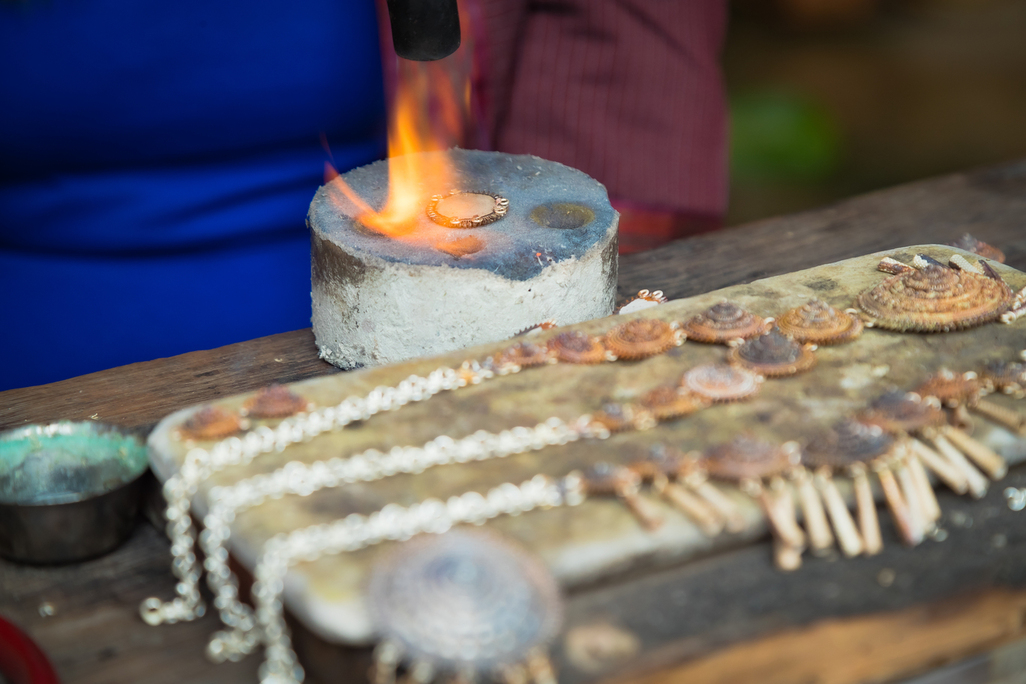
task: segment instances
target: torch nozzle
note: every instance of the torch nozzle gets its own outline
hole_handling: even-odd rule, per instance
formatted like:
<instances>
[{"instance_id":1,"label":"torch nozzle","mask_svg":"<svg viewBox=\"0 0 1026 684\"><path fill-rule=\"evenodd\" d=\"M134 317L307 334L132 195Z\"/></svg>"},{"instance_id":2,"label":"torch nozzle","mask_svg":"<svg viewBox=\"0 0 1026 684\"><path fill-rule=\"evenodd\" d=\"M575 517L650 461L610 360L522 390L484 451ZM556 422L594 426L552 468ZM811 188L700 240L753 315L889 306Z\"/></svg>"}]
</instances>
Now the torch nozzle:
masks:
<instances>
[{"instance_id":1,"label":"torch nozzle","mask_svg":"<svg viewBox=\"0 0 1026 684\"><path fill-rule=\"evenodd\" d=\"M430 61L442 59L453 53L460 46L461 38L457 0L387 0L393 43L397 54L402 58L418 61Z\"/></svg>"}]
</instances>

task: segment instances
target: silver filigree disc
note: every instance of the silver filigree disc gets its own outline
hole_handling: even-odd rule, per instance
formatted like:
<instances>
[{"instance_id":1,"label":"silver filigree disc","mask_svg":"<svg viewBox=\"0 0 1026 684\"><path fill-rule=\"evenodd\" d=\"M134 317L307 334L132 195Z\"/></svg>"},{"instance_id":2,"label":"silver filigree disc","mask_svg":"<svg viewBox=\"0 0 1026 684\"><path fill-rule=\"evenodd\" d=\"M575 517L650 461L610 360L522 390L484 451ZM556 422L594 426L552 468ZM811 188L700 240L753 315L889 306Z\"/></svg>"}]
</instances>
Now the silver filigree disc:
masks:
<instances>
[{"instance_id":1,"label":"silver filigree disc","mask_svg":"<svg viewBox=\"0 0 1026 684\"><path fill-rule=\"evenodd\" d=\"M562 620L562 603L555 580L539 560L490 533L460 529L441 535L424 535L405 542L374 568L369 588L369 611L381 638L396 643L410 662L429 662L439 669L454 672L470 669L481 672L524 661L531 650L550 641L558 633Z\"/></svg>"}]
</instances>

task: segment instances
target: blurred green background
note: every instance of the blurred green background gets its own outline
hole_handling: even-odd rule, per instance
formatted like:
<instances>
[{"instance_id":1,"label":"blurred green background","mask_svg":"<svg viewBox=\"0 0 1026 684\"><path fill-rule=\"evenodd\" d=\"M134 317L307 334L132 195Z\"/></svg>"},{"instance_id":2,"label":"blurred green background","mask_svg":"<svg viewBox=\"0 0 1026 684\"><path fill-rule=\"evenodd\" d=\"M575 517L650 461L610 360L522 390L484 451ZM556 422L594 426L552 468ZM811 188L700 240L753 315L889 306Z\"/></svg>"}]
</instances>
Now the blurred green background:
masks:
<instances>
[{"instance_id":1,"label":"blurred green background","mask_svg":"<svg viewBox=\"0 0 1026 684\"><path fill-rule=\"evenodd\" d=\"M918 179L1026 157L1026 0L732 0L730 25L724 57L731 112L731 197L726 224L731 225L820 206L860 193Z\"/></svg>"}]
</instances>

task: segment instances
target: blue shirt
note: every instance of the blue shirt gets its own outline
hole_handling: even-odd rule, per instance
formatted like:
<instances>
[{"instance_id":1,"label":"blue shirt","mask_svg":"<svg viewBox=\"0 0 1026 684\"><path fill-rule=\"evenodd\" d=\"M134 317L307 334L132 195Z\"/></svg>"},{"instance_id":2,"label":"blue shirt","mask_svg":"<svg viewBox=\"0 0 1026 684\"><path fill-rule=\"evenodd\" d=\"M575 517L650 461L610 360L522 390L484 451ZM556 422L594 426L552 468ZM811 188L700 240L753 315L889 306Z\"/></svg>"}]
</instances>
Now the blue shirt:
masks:
<instances>
[{"instance_id":1,"label":"blue shirt","mask_svg":"<svg viewBox=\"0 0 1026 684\"><path fill-rule=\"evenodd\" d=\"M118 365L213 347L310 325L309 236L303 220L330 157L321 144L324 135L340 172L384 155L384 111L377 23L373 0L311 0L286 4L264 0L158 3L123 0L32 0L0 3L0 318L0 389L49 382Z\"/></svg>"}]
</instances>

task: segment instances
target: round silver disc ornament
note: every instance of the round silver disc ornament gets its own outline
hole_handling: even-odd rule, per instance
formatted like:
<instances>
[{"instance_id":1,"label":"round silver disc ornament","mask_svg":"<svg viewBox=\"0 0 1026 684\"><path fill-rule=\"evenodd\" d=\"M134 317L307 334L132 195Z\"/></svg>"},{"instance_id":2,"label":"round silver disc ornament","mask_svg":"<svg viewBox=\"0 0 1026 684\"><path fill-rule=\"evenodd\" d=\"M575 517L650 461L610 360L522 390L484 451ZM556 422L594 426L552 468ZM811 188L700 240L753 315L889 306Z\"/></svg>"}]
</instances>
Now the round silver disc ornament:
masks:
<instances>
[{"instance_id":1,"label":"round silver disc ornament","mask_svg":"<svg viewBox=\"0 0 1026 684\"><path fill-rule=\"evenodd\" d=\"M497 194L477 191L461 191L457 190L445 195L433 195L426 208L426 215L435 223L450 228L476 228L496 222L507 214L509 207L509 200Z\"/></svg>"},{"instance_id":2,"label":"round silver disc ornament","mask_svg":"<svg viewBox=\"0 0 1026 684\"><path fill-rule=\"evenodd\" d=\"M424 535L405 542L374 568L368 594L370 615L381 638L398 646L407 662L427 662L438 669L451 672L484 672L525 661L534 648L548 644L561 628L563 609L558 587L550 572L539 560L490 533L457 529L441 535Z\"/></svg>"}]
</instances>

